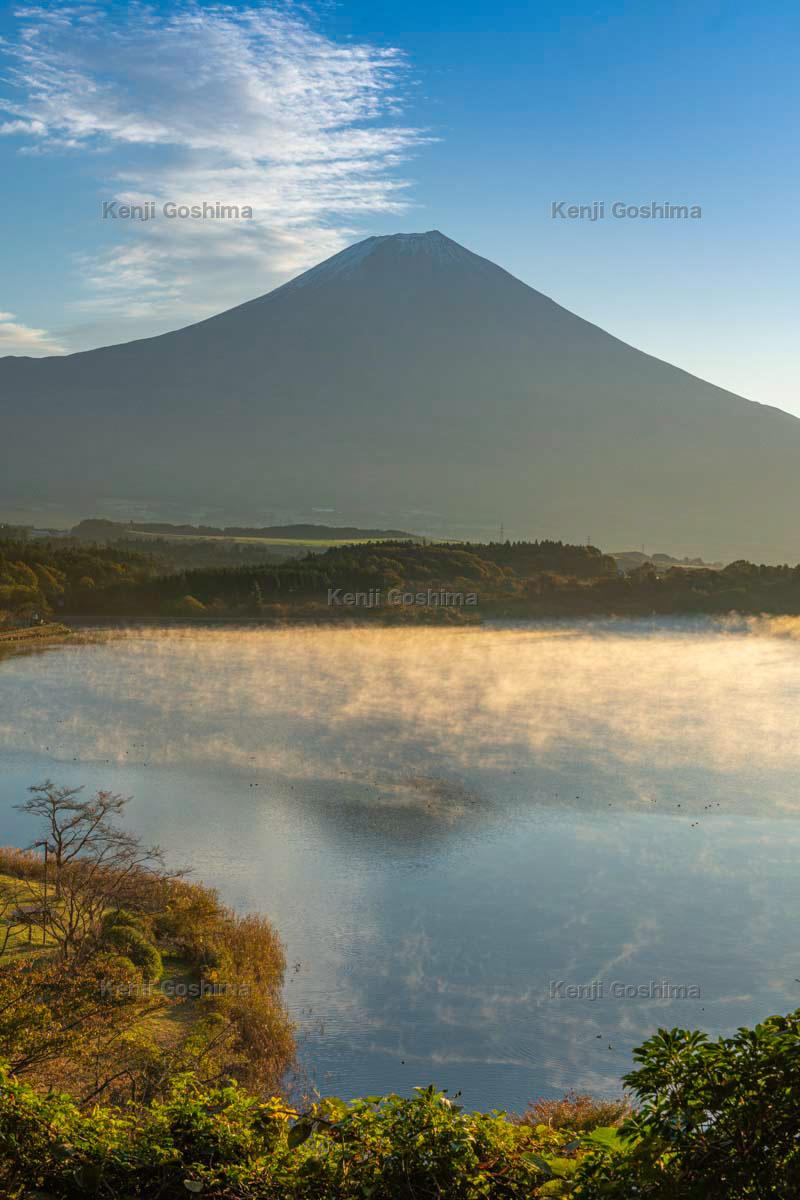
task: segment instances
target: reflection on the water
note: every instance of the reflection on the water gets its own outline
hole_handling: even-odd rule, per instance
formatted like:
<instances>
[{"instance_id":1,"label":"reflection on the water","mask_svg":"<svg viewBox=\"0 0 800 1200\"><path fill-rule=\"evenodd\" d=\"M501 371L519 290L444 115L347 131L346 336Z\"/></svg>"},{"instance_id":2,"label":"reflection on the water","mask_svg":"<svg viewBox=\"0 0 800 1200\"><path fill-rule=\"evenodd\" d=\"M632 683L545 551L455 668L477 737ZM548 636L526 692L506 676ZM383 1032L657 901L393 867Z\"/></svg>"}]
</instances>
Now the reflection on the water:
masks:
<instances>
[{"instance_id":1,"label":"reflection on the water","mask_svg":"<svg viewBox=\"0 0 800 1200\"><path fill-rule=\"evenodd\" d=\"M282 929L292 963L286 994L306 1027L306 1059L319 1087L348 1093L400 1089L433 1079L464 1092L469 1102L519 1107L532 1093L578 1085L613 1091L634 1043L657 1024L699 1024L718 1030L800 1003L792 932L800 887L797 881L800 657L795 621L740 624L612 623L573 627L442 630L341 629L138 631L9 659L0 664L1 834L6 841L26 836L10 806L28 784L45 776L134 794L130 819L238 905L266 908ZM611 994L614 983L641 988L637 996Z\"/></svg>"}]
</instances>

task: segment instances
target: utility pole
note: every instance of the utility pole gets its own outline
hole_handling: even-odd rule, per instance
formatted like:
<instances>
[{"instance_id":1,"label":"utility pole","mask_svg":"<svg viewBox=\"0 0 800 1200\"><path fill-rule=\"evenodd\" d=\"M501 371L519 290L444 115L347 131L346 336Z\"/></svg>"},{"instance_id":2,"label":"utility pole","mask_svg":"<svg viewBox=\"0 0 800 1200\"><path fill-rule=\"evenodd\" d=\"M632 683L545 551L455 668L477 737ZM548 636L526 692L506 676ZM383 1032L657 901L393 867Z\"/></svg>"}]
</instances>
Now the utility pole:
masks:
<instances>
[{"instance_id":1,"label":"utility pole","mask_svg":"<svg viewBox=\"0 0 800 1200\"><path fill-rule=\"evenodd\" d=\"M48 853L51 848L46 839L35 843L33 845L43 847L44 859L44 873L43 888L42 911L42 944L45 945L47 940L47 909L48 887Z\"/></svg>"}]
</instances>

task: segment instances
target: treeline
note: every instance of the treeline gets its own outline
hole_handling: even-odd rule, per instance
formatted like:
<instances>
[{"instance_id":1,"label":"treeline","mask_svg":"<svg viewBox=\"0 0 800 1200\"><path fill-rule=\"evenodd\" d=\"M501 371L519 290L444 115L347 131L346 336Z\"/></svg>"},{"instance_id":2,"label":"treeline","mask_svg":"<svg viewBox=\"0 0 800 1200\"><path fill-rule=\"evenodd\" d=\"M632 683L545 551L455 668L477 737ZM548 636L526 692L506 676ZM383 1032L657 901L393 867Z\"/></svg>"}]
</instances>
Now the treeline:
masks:
<instances>
[{"instance_id":1,"label":"treeline","mask_svg":"<svg viewBox=\"0 0 800 1200\"><path fill-rule=\"evenodd\" d=\"M89 543L73 539L32 539L0 538L0 624L26 620L35 614L50 618L109 610L106 593L128 601L133 589L146 581L197 568L275 564L285 560L286 555L258 545L231 541L174 541L155 539L144 544L131 538L105 544Z\"/></svg>"},{"instance_id":2,"label":"treeline","mask_svg":"<svg viewBox=\"0 0 800 1200\"><path fill-rule=\"evenodd\" d=\"M69 611L85 602L92 593L122 584L129 586L134 585L157 573L155 561L138 552L59 542L0 539L0 621L27 617L36 612L46 615Z\"/></svg>"},{"instance_id":3,"label":"treeline","mask_svg":"<svg viewBox=\"0 0 800 1200\"><path fill-rule=\"evenodd\" d=\"M739 559L720 569L674 567L662 572L649 563L622 575L594 581L588 589L573 580L545 578L530 582L525 589L531 611L545 615L567 614L634 615L724 614L731 612L746 614L800 615L800 566L755 564Z\"/></svg>"},{"instance_id":4,"label":"treeline","mask_svg":"<svg viewBox=\"0 0 800 1200\"><path fill-rule=\"evenodd\" d=\"M426 544L398 541L343 546L283 563L181 571L139 582L132 588L125 579L98 591L73 597L74 604L91 604L92 615L234 615L251 616L266 615L273 609L326 608L328 592L342 589L351 592L398 589L412 592L445 590L477 594L481 608L523 596L524 583L560 567L568 578L585 582L611 577L616 571L614 560L594 548L553 542L478 544Z\"/></svg>"},{"instance_id":5,"label":"treeline","mask_svg":"<svg viewBox=\"0 0 800 1200\"><path fill-rule=\"evenodd\" d=\"M243 565L258 565L279 563L291 558L303 557L307 552L306 548L288 543L285 547L272 546L256 541L237 541L232 538L210 538L206 540L191 538L150 537L145 540L128 534L106 544L109 550L123 553L136 552L146 555L152 561L160 574L202 567L219 567Z\"/></svg>"},{"instance_id":6,"label":"treeline","mask_svg":"<svg viewBox=\"0 0 800 1200\"><path fill-rule=\"evenodd\" d=\"M10 622L35 609L47 616L144 618L191 617L442 620L584 616L741 613L800 614L800 567L757 565L741 560L720 568L643 564L627 571L598 549L553 541L454 544L390 541L348 545L283 561L241 562L179 565L133 548L133 544L100 547L60 542L0 542L0 610ZM475 595L478 603L470 609L441 609L434 605L329 607L328 592L349 593L421 593L443 591ZM201 552L202 543L185 543Z\"/></svg>"},{"instance_id":7,"label":"treeline","mask_svg":"<svg viewBox=\"0 0 800 1200\"><path fill-rule=\"evenodd\" d=\"M590 545L575 545L553 540L542 540L530 542L515 542L507 541L485 544L462 544L460 548L504 568L510 568L514 576L521 578L530 578L545 572L554 572L581 580L611 577L616 575L616 563L613 557Z\"/></svg>"},{"instance_id":8,"label":"treeline","mask_svg":"<svg viewBox=\"0 0 800 1200\"><path fill-rule=\"evenodd\" d=\"M108 615L263 616L287 614L358 618L427 619L453 615L455 610L364 608L328 608L328 591L369 592L446 590L477 595L479 616L505 618L618 615L748 613L800 614L800 567L758 565L739 561L720 570L676 567L659 572L649 563L622 575L612 558L593 549L548 542L460 546L387 543L336 548L286 564L188 571L145 581L131 588L120 582L92 595L95 613Z\"/></svg>"}]
</instances>

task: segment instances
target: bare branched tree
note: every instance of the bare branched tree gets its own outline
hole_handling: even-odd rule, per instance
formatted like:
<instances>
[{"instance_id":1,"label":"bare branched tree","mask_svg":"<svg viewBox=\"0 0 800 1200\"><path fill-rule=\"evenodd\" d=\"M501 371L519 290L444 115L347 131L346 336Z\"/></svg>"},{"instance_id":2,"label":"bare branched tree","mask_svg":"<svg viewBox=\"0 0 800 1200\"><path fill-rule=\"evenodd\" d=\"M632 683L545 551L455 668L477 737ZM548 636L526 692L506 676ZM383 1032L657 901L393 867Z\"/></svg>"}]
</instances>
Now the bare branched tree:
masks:
<instances>
[{"instance_id":1,"label":"bare branched tree","mask_svg":"<svg viewBox=\"0 0 800 1200\"><path fill-rule=\"evenodd\" d=\"M65 955L73 953L100 925L103 915L108 909L134 903L136 907L147 909L147 894L158 882L170 877L164 868L163 857L158 846L145 847L136 835L121 828L116 821L123 813L129 799L108 791L99 791L86 801L79 798L83 789L60 787L48 780L29 789L30 797L16 807L21 811L37 818L44 824L45 839L33 845L44 846L46 858L52 872L52 903L48 894L49 881L28 881L28 890L45 909L44 924Z\"/></svg>"}]
</instances>

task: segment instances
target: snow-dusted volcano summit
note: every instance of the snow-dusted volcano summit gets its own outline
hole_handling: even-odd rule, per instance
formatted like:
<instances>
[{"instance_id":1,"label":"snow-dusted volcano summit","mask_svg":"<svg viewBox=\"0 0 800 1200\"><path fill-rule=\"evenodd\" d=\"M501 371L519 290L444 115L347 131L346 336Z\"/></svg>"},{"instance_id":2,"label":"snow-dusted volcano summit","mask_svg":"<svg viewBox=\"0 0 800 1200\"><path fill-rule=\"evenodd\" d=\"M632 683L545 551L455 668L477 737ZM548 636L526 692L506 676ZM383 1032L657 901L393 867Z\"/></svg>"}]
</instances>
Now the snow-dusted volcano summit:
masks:
<instances>
[{"instance_id":1,"label":"snow-dusted volcano summit","mask_svg":"<svg viewBox=\"0 0 800 1200\"><path fill-rule=\"evenodd\" d=\"M370 237L345 249L286 284L285 288L307 287L337 279L352 278L365 268L366 260L371 260L366 269L387 260L402 257L415 260L418 267L424 262L446 266L460 264L471 264L474 270L477 263L483 263L490 271L494 265L480 258L436 230L425 232Z\"/></svg>"},{"instance_id":2,"label":"snow-dusted volcano summit","mask_svg":"<svg viewBox=\"0 0 800 1200\"><path fill-rule=\"evenodd\" d=\"M795 514L800 500L800 421L778 410L748 402L619 342L439 232L432 232L367 238L261 298L196 325L160 337L60 358L0 360L0 408L4 448L0 503L28 501L63 503L73 513L103 513L108 498L185 507L187 513L213 507L253 521L269 510L327 508L374 524L373 513L404 527L485 530L503 524L515 534L593 540L607 547L640 544L718 557L800 560Z\"/></svg>"}]
</instances>

